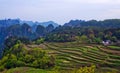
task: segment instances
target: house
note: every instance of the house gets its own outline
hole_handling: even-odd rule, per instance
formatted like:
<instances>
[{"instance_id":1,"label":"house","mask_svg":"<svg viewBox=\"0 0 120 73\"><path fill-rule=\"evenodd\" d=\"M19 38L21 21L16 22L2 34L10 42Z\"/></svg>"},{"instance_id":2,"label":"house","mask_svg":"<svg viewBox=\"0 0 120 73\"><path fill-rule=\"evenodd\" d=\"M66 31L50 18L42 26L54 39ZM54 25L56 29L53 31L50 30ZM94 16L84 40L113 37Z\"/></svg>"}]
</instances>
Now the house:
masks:
<instances>
[{"instance_id":1,"label":"house","mask_svg":"<svg viewBox=\"0 0 120 73\"><path fill-rule=\"evenodd\" d=\"M110 45L111 43L111 41L110 40L106 40L101 42L105 45Z\"/></svg>"}]
</instances>

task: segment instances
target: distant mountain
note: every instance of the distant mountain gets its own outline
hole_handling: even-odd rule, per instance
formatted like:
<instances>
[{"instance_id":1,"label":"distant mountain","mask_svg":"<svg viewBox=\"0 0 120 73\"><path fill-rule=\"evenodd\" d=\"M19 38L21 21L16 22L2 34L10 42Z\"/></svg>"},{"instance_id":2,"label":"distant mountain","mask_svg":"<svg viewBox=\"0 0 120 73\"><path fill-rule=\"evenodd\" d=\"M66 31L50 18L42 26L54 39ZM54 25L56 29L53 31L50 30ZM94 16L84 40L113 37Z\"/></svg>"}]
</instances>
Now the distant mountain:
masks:
<instances>
[{"instance_id":1,"label":"distant mountain","mask_svg":"<svg viewBox=\"0 0 120 73\"><path fill-rule=\"evenodd\" d=\"M20 24L24 24L25 23L31 26L33 32L35 32L36 29L38 25L43 25L41 26L47 27L52 24L54 26L52 27L56 27L55 28L59 26L58 24L52 21L44 22L39 22L27 21L20 21Z\"/></svg>"},{"instance_id":2,"label":"distant mountain","mask_svg":"<svg viewBox=\"0 0 120 73\"><path fill-rule=\"evenodd\" d=\"M20 24L24 24L25 23L31 26L34 26L36 24L32 21L24 21L20 20Z\"/></svg>"},{"instance_id":3,"label":"distant mountain","mask_svg":"<svg viewBox=\"0 0 120 73\"><path fill-rule=\"evenodd\" d=\"M26 21L25 21L18 19L3 19L5 20L0 20L0 48L3 48L4 45L3 44L6 38L11 36L26 37L30 39L35 39L35 38L44 36L49 33L56 27L58 26L58 24L52 21L44 22L39 23L41 22Z\"/></svg>"},{"instance_id":4,"label":"distant mountain","mask_svg":"<svg viewBox=\"0 0 120 73\"><path fill-rule=\"evenodd\" d=\"M47 27L50 23L51 24L55 27L60 26L58 24L52 21L44 22L37 22L29 21L25 21L18 19L3 19L5 20L0 20L0 26L3 27L3 26L6 27L16 24L24 24L25 23L31 26L40 25L45 26L43 27Z\"/></svg>"},{"instance_id":5,"label":"distant mountain","mask_svg":"<svg viewBox=\"0 0 120 73\"><path fill-rule=\"evenodd\" d=\"M19 24L20 22L20 20L18 19L3 19L5 20L0 20L0 27L6 27L10 26L14 24Z\"/></svg>"},{"instance_id":6,"label":"distant mountain","mask_svg":"<svg viewBox=\"0 0 120 73\"><path fill-rule=\"evenodd\" d=\"M75 27L80 27L82 23L86 22L82 20L73 20L69 21L69 22L64 24L64 26L68 26Z\"/></svg>"},{"instance_id":7,"label":"distant mountain","mask_svg":"<svg viewBox=\"0 0 120 73\"><path fill-rule=\"evenodd\" d=\"M46 27L50 24L51 24L55 27L60 26L58 24L52 21L43 22L39 22L27 21L20 21L20 24L26 23L30 25L30 26L41 25L45 27Z\"/></svg>"},{"instance_id":8,"label":"distant mountain","mask_svg":"<svg viewBox=\"0 0 120 73\"><path fill-rule=\"evenodd\" d=\"M55 27L60 26L58 24L52 21L47 21L49 22L42 22L38 24L45 26L43 27L47 27L50 23L51 24Z\"/></svg>"}]
</instances>

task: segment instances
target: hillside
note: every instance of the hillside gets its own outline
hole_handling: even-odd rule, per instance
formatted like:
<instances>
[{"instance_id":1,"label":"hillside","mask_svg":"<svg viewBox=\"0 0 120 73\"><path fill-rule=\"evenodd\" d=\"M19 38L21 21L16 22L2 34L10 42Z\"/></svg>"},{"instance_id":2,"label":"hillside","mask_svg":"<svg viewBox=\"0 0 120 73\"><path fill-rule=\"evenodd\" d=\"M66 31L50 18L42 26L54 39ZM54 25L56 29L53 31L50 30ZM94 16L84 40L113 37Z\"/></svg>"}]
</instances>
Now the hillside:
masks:
<instances>
[{"instance_id":1,"label":"hillside","mask_svg":"<svg viewBox=\"0 0 120 73\"><path fill-rule=\"evenodd\" d=\"M93 20L89 21L85 21L79 20L71 21L62 26L55 27L51 24L50 24L46 27L39 25L30 26L30 25L25 23L21 25L22 24L16 24L5 27L0 27L0 59L0 71L3 73L10 73L8 72L14 73L18 72L19 73L23 72L28 73L26 72L32 73L36 72L41 73L39 72L48 73L88 73L89 70L89 73L119 73L120 71L119 69L120 67L120 26L119 19L108 19L110 20L98 21Z\"/></svg>"},{"instance_id":2,"label":"hillside","mask_svg":"<svg viewBox=\"0 0 120 73\"><path fill-rule=\"evenodd\" d=\"M95 44L84 44L73 42L74 43L68 42L70 43L50 43L44 44L49 47L49 48L52 52L51 54L57 55L56 56L57 60L55 61L57 61L57 65L61 67L61 69L68 69L68 70L81 67L82 66L89 66L93 64L96 65L96 68L97 66L98 70L102 70L106 69L105 71L114 69L119 70L119 66L120 58L119 59L120 54L119 49L115 49L115 47L109 46L106 47L106 46ZM120 48L119 46L118 48Z\"/></svg>"},{"instance_id":3,"label":"hillside","mask_svg":"<svg viewBox=\"0 0 120 73\"><path fill-rule=\"evenodd\" d=\"M30 62L30 60L29 62L30 58L26 59L24 59L26 64L27 65L23 65L22 67L26 66L29 67L33 67L31 68L27 68L28 73L34 73L35 71L39 73L42 71L44 72L42 73L50 73L55 72L60 73L64 72L65 73L69 73L69 71L73 72L75 70L77 71L79 68L87 66L90 67L91 65L95 65L96 66L95 73L108 73L106 72L115 73L119 73L120 63L120 47L116 46L105 46L98 44L89 44L74 42L58 43L50 43L46 42L42 44L30 44L24 45L24 48L26 48L26 56L27 54L27 49L28 51L28 52L34 50L35 48L39 48L44 51L50 56L54 56L55 58L55 70L54 67L49 69L37 67L41 69L33 69L35 68L34 63ZM20 60L20 57L18 57L20 54L20 52L17 52L17 47L16 49L15 47L16 51L15 53L14 50L9 51L9 55L11 53L19 59L16 60ZM13 71L13 73L16 71L18 71L20 73L19 70L20 71L25 68L14 68L16 69L11 69L7 71ZM18 48L19 51L22 48ZM36 49L37 52L40 49ZM53 64L53 57L52 59L51 58ZM21 67L20 65L16 67ZM30 56L34 56L33 54ZM38 53L35 54L38 55ZM3 64L4 66L3 62L1 65ZM28 54L30 55L29 52ZM27 62L25 61L29 61Z\"/></svg>"}]
</instances>

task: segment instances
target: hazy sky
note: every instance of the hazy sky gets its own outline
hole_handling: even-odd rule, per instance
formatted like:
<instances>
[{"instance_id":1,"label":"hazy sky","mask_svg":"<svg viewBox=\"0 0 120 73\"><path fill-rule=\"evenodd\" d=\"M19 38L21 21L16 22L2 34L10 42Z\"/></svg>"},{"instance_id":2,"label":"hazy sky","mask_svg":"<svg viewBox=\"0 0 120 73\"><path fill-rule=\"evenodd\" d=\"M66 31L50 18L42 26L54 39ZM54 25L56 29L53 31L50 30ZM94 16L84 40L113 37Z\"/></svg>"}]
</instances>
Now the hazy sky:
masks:
<instances>
[{"instance_id":1,"label":"hazy sky","mask_svg":"<svg viewBox=\"0 0 120 73\"><path fill-rule=\"evenodd\" d=\"M101 20L105 19L120 18L120 0L0 0L0 19L11 18L19 18L23 20L30 20L42 22L51 20L56 22L60 24L65 24L63 23L67 22L72 19L76 19L89 20L94 19Z\"/></svg>"}]
</instances>

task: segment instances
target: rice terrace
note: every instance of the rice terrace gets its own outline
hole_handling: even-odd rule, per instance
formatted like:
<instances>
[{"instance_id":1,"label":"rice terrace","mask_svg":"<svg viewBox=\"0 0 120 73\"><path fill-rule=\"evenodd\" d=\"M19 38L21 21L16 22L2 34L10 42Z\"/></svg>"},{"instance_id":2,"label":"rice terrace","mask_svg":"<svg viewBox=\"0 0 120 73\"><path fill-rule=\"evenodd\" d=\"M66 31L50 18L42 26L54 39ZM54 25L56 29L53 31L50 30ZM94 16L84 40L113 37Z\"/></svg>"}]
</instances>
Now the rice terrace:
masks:
<instances>
[{"instance_id":1,"label":"rice terrace","mask_svg":"<svg viewBox=\"0 0 120 73\"><path fill-rule=\"evenodd\" d=\"M120 73L120 0L0 0L0 73Z\"/></svg>"}]
</instances>

